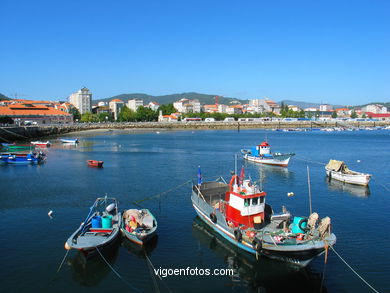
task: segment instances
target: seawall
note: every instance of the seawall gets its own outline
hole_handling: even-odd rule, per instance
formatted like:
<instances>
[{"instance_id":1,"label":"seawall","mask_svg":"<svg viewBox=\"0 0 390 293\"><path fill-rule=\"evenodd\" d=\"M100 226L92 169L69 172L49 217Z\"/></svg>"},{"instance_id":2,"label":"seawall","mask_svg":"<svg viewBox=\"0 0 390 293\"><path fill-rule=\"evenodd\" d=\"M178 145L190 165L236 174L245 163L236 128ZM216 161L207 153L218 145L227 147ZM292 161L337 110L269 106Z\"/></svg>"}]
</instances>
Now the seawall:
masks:
<instances>
[{"instance_id":1,"label":"seawall","mask_svg":"<svg viewBox=\"0 0 390 293\"><path fill-rule=\"evenodd\" d=\"M0 127L0 142L19 141L27 141L49 136L62 135L67 133L74 132L97 129L278 129L301 128L316 128L339 127L367 127L386 126L390 125L390 121L355 121L346 123L335 121L297 121L293 122L275 121L253 122L208 122L201 121L197 122L126 122L104 123L81 123L65 125L51 125L29 126L4 126Z\"/></svg>"}]
</instances>

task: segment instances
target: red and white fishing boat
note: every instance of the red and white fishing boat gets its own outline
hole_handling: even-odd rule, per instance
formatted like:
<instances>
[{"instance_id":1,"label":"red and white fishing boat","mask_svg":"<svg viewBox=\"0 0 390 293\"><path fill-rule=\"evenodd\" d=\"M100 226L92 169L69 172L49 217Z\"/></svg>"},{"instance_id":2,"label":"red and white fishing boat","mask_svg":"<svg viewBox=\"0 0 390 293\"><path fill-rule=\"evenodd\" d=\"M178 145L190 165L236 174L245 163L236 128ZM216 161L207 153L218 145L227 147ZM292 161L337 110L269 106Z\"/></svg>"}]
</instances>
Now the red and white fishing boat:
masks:
<instances>
[{"instance_id":1,"label":"red and white fishing boat","mask_svg":"<svg viewBox=\"0 0 390 293\"><path fill-rule=\"evenodd\" d=\"M42 147L48 147L52 144L48 141L44 142L40 141L32 141L31 144L34 145Z\"/></svg>"},{"instance_id":2,"label":"red and white fishing boat","mask_svg":"<svg viewBox=\"0 0 390 293\"><path fill-rule=\"evenodd\" d=\"M294 153L289 153L285 154L279 153L271 153L270 145L267 141L263 141L262 143L248 150L243 148L241 151L244 159L252 162L264 164L278 166L287 167L291 157L295 155Z\"/></svg>"},{"instance_id":3,"label":"red and white fishing boat","mask_svg":"<svg viewBox=\"0 0 390 293\"><path fill-rule=\"evenodd\" d=\"M102 168L103 166L104 161L103 163L103 161L91 160L87 160L87 162L88 166L93 167Z\"/></svg>"},{"instance_id":4,"label":"red and white fishing boat","mask_svg":"<svg viewBox=\"0 0 390 293\"><path fill-rule=\"evenodd\" d=\"M199 168L198 175L198 184L193 183L191 200L194 208L199 217L217 233L233 245L253 255L263 255L269 258L291 263L301 266L306 266L312 259L326 251L328 246L333 246L336 242L336 237L331 231L331 222L328 216L319 221L318 213L312 213L309 218L301 217L295 217L291 220L291 215L284 207L281 214L274 214L272 208L265 203L266 193L250 180L244 178L243 170L240 177L234 174L229 184L221 177L216 181L202 182Z\"/></svg>"}]
</instances>

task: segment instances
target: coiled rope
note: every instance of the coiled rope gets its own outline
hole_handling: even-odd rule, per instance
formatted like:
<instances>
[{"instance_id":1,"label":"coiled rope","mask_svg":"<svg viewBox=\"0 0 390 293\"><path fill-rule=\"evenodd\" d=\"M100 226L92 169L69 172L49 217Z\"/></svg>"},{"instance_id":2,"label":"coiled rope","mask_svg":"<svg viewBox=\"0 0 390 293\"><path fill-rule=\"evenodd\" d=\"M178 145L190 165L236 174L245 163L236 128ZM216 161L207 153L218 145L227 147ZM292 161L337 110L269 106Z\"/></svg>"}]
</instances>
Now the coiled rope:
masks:
<instances>
[{"instance_id":1,"label":"coiled rope","mask_svg":"<svg viewBox=\"0 0 390 293\"><path fill-rule=\"evenodd\" d=\"M142 293L142 291L131 284L120 275L109 263L104 257L100 251L98 247L96 247L96 249L100 255L101 257L107 265L117 276L120 279L127 285L132 289L135 291Z\"/></svg>"},{"instance_id":2,"label":"coiled rope","mask_svg":"<svg viewBox=\"0 0 390 293\"><path fill-rule=\"evenodd\" d=\"M349 269L358 277L372 290L377 293L379 293L379 291L374 288L361 276L342 258L337 252L334 248L334 247L330 245L330 247L335 253Z\"/></svg>"}]
</instances>

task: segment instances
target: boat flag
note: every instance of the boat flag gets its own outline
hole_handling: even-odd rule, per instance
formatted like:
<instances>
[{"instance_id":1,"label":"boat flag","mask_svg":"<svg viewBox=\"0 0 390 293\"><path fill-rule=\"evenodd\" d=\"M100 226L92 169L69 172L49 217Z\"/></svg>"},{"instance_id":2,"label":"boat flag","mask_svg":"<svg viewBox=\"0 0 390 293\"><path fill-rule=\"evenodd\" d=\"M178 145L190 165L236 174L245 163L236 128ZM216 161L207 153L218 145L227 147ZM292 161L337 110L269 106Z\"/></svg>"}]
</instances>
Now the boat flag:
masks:
<instances>
[{"instance_id":1,"label":"boat flag","mask_svg":"<svg viewBox=\"0 0 390 293\"><path fill-rule=\"evenodd\" d=\"M199 165L198 167L198 175L197 173L198 181L198 185L201 185L202 183L202 178L201 169Z\"/></svg>"},{"instance_id":2,"label":"boat flag","mask_svg":"<svg viewBox=\"0 0 390 293\"><path fill-rule=\"evenodd\" d=\"M239 178L239 185L242 185L243 184L244 176L245 178L245 173L244 166L242 166L241 172Z\"/></svg>"}]
</instances>

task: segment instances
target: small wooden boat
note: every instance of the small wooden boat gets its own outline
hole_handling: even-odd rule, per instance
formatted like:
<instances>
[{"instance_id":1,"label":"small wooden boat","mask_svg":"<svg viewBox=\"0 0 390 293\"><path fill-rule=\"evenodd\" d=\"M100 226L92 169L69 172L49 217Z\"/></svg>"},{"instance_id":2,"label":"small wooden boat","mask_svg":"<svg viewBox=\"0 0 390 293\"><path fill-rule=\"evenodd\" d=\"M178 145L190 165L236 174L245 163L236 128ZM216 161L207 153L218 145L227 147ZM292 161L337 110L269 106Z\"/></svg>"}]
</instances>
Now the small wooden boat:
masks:
<instances>
[{"instance_id":1,"label":"small wooden boat","mask_svg":"<svg viewBox=\"0 0 390 293\"><path fill-rule=\"evenodd\" d=\"M88 166L93 167L102 168L103 166L104 161L103 163L103 161L91 160L87 160L87 162Z\"/></svg>"},{"instance_id":2,"label":"small wooden boat","mask_svg":"<svg viewBox=\"0 0 390 293\"><path fill-rule=\"evenodd\" d=\"M146 243L156 235L157 225L157 221L151 212L147 209L140 209L142 210L134 209L130 209L123 212L123 218L121 228L122 235L131 241L140 245L144 245Z\"/></svg>"},{"instance_id":3,"label":"small wooden boat","mask_svg":"<svg viewBox=\"0 0 390 293\"><path fill-rule=\"evenodd\" d=\"M119 234L122 221L121 213L118 210L118 206L116 198L103 197L105 198L97 198L93 205L90 207L90 211L85 220L80 226L68 239L65 244L65 249L76 249L82 252L86 256L92 256L96 251L96 249L101 249L113 242Z\"/></svg>"},{"instance_id":4,"label":"small wooden boat","mask_svg":"<svg viewBox=\"0 0 390 293\"><path fill-rule=\"evenodd\" d=\"M80 143L79 142L77 138L73 139L69 138L62 138L59 140L63 143L74 144Z\"/></svg>"},{"instance_id":5,"label":"small wooden boat","mask_svg":"<svg viewBox=\"0 0 390 293\"><path fill-rule=\"evenodd\" d=\"M31 144L34 145L42 147L48 147L52 144L48 141L44 142L40 141L32 141Z\"/></svg>"},{"instance_id":6,"label":"small wooden boat","mask_svg":"<svg viewBox=\"0 0 390 293\"><path fill-rule=\"evenodd\" d=\"M370 174L362 173L350 170L343 161L334 160L330 160L328 164L325 167L326 173L329 178L330 181L332 179L337 180L346 183L354 184L358 185L367 186L370 180L372 175Z\"/></svg>"},{"instance_id":7,"label":"small wooden boat","mask_svg":"<svg viewBox=\"0 0 390 293\"><path fill-rule=\"evenodd\" d=\"M26 144L22 145L10 144L6 144L8 145L3 145L3 149L5 149L11 151L19 151L34 150L35 148L35 146L33 145L28 145Z\"/></svg>"}]
</instances>

